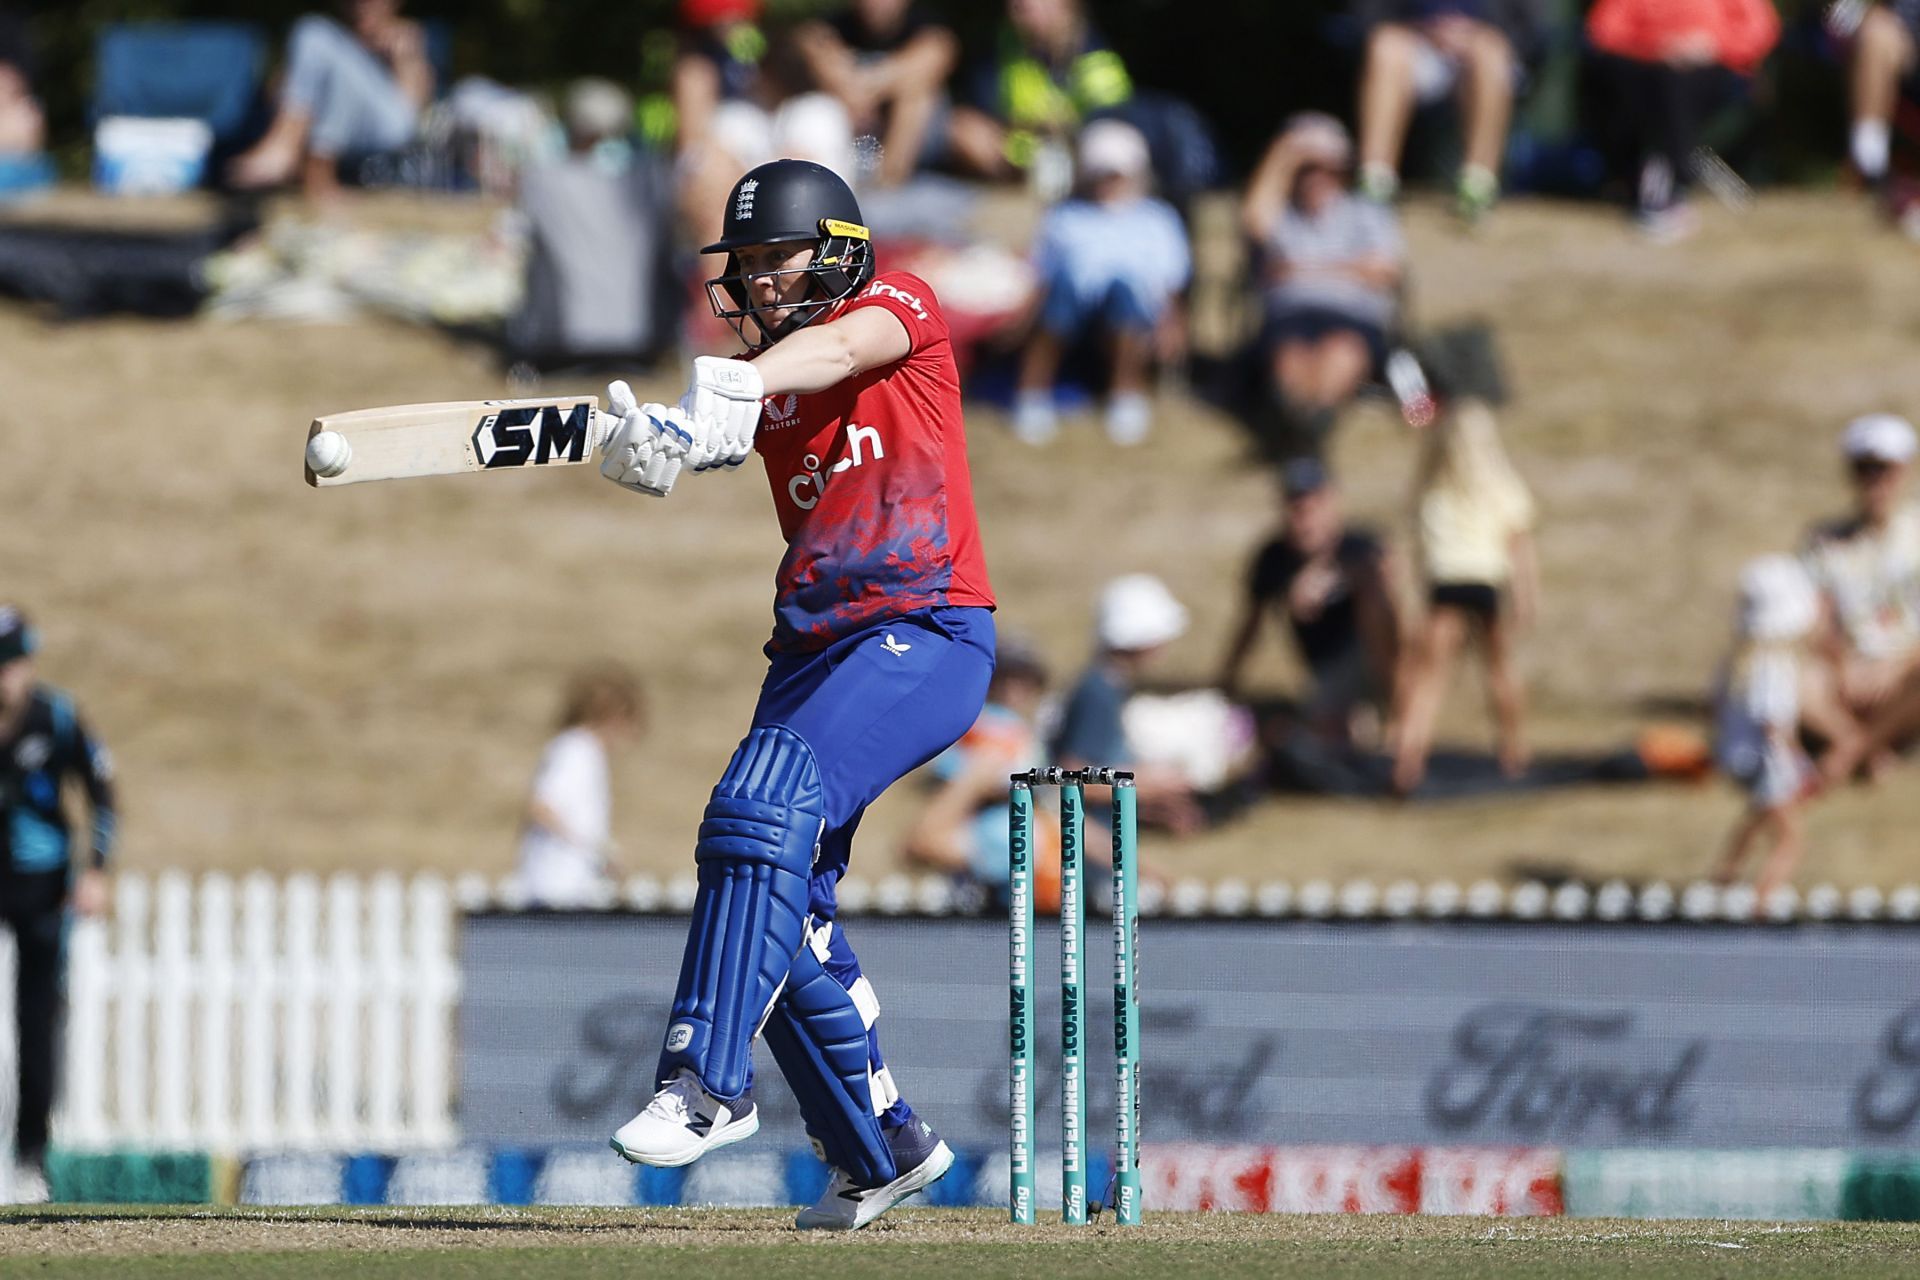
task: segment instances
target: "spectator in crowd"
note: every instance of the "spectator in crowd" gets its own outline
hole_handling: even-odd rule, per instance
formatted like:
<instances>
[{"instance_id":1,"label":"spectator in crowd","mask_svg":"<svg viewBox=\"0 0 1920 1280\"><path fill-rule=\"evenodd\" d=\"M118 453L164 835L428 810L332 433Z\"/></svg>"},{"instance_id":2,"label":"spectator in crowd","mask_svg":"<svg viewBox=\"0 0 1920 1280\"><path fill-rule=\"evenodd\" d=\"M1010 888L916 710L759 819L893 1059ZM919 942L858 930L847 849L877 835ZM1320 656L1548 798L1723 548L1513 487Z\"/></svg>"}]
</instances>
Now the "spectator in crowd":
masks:
<instances>
[{"instance_id":1,"label":"spectator in crowd","mask_svg":"<svg viewBox=\"0 0 1920 1280\"><path fill-rule=\"evenodd\" d=\"M1659 242L1683 238L1694 230L1697 221L1685 197L1694 175L1694 157L1700 125L1712 110L1743 95L1754 73L1780 36L1780 21L1769 0L1598 0L1587 16L1587 36L1601 56L1603 74L1609 84L1614 112L1630 137L1638 170L1636 216L1644 232Z\"/></svg>"},{"instance_id":2,"label":"spectator in crowd","mask_svg":"<svg viewBox=\"0 0 1920 1280\"><path fill-rule=\"evenodd\" d=\"M778 158L806 159L823 165L850 182L857 178L851 119L845 106L825 92L795 93L773 66L772 47L760 24L761 0L680 0L681 42L671 78L682 186L682 216L700 244L718 239L729 193L742 172Z\"/></svg>"},{"instance_id":3,"label":"spectator in crowd","mask_svg":"<svg viewBox=\"0 0 1920 1280\"><path fill-rule=\"evenodd\" d=\"M1861 735L1852 739L1841 738L1828 748L1821 761L1821 771L1829 784L1839 784L1853 777L1863 765L1878 761L1883 768L1894 760L1896 752L1911 746L1920 736L1920 678L1913 678L1870 719Z\"/></svg>"},{"instance_id":4,"label":"spectator in crowd","mask_svg":"<svg viewBox=\"0 0 1920 1280\"><path fill-rule=\"evenodd\" d=\"M325 198L337 193L341 159L403 148L413 139L420 115L434 94L434 76L420 25L401 16L399 0L340 0L341 22L314 13L298 20L291 35L274 119L263 139L231 163L228 176L234 186L245 189L277 188L299 177L308 198Z\"/></svg>"},{"instance_id":5,"label":"spectator in crowd","mask_svg":"<svg viewBox=\"0 0 1920 1280\"><path fill-rule=\"evenodd\" d=\"M918 0L854 0L844 12L805 24L795 33L798 50L816 84L842 104L863 147L874 147L878 158L872 177L878 184L890 186L905 182L920 166L939 160L945 153L948 104L944 86L956 66L960 43L952 31L930 15Z\"/></svg>"},{"instance_id":6,"label":"spectator in crowd","mask_svg":"<svg viewBox=\"0 0 1920 1280\"><path fill-rule=\"evenodd\" d=\"M1519 777L1529 764L1524 732L1524 692L1513 653L1514 640L1531 627L1536 609L1538 578L1532 535L1535 504L1503 447L1491 408L1479 400L1450 403L1429 431L1421 459L1415 499L1416 542L1427 589L1427 613L1408 646L1397 725L1394 782L1397 792L1409 795L1422 781L1456 656L1470 636L1477 642L1486 665L1488 695L1496 729L1497 759L1508 777Z\"/></svg>"},{"instance_id":7,"label":"spectator in crowd","mask_svg":"<svg viewBox=\"0 0 1920 1280\"><path fill-rule=\"evenodd\" d=\"M640 688L630 673L614 665L582 672L569 684L557 734L545 746L527 800L520 837L518 880L531 906L561 909L586 907L611 888L612 870L610 752L634 738L641 730L643 713Z\"/></svg>"},{"instance_id":8,"label":"spectator in crowd","mask_svg":"<svg viewBox=\"0 0 1920 1280\"><path fill-rule=\"evenodd\" d=\"M519 204L528 240L525 289L505 333L514 357L537 364L558 365L600 360L632 361L658 351L674 337L680 292L672 265L672 199L670 178L650 151L632 146L633 104L625 89L605 79L585 78L568 87L562 108L568 149L563 156L530 164L519 177Z\"/></svg>"},{"instance_id":9,"label":"spectator in crowd","mask_svg":"<svg viewBox=\"0 0 1920 1280\"><path fill-rule=\"evenodd\" d=\"M110 756L88 729L67 693L38 682L35 667L36 633L18 608L0 603L0 918L14 939L17 1094L12 1200L25 1203L47 1199L44 1165L55 1086L64 943L68 908L89 916L105 911L109 894L107 866L117 828ZM76 860L61 788L77 780L86 792L93 820L85 861Z\"/></svg>"},{"instance_id":10,"label":"spectator in crowd","mask_svg":"<svg viewBox=\"0 0 1920 1280\"><path fill-rule=\"evenodd\" d=\"M34 61L32 44L24 20L9 9L0 8L0 158L32 155L40 152L44 144L44 116L33 90Z\"/></svg>"},{"instance_id":11,"label":"spectator in crowd","mask_svg":"<svg viewBox=\"0 0 1920 1280\"><path fill-rule=\"evenodd\" d=\"M1535 16L1531 0L1359 0L1361 17L1371 20L1359 90L1360 190L1371 199L1388 202L1398 193L1403 146L1415 112L1457 93L1464 136L1464 161L1455 183L1456 211L1467 222L1477 221L1496 201L1516 85L1522 73L1519 47L1534 40Z\"/></svg>"},{"instance_id":12,"label":"spectator in crowd","mask_svg":"<svg viewBox=\"0 0 1920 1280\"><path fill-rule=\"evenodd\" d=\"M1849 77L1851 119L1849 154L1856 172L1871 188L1881 188L1889 175L1893 121L1904 81L1914 73L1920 48L1920 0L1889 0L1858 13L1858 27L1854 30Z\"/></svg>"},{"instance_id":13,"label":"spectator in crowd","mask_svg":"<svg viewBox=\"0 0 1920 1280\"><path fill-rule=\"evenodd\" d=\"M972 103L955 107L950 128L954 163L966 172L995 180L1029 179L1049 199L1063 193L1071 173L1069 143L1079 125L1092 114L1127 103L1134 91L1124 60L1106 44L1088 17L1083 0L1007 0L1007 22L994 57L974 74Z\"/></svg>"},{"instance_id":14,"label":"spectator in crowd","mask_svg":"<svg viewBox=\"0 0 1920 1280\"><path fill-rule=\"evenodd\" d=\"M1306 726L1328 742L1343 746L1374 735L1383 711L1393 705L1401 642L1399 611L1392 592L1388 553L1374 533L1346 525L1338 492L1324 463L1303 457L1286 464L1281 478L1285 509L1280 531L1256 555L1248 579L1241 612L1219 680L1222 690L1235 697L1264 620L1270 610L1291 634L1311 682L1300 704Z\"/></svg>"},{"instance_id":15,"label":"spectator in crowd","mask_svg":"<svg viewBox=\"0 0 1920 1280\"><path fill-rule=\"evenodd\" d=\"M1755 886L1761 898L1789 880L1804 851L1804 807L1817 789L1818 776L1800 744L1806 649L1820 616L1819 600L1803 567L1791 558L1771 555L1750 563L1742 575L1734 646L1719 675L1716 692L1716 762L1747 794L1748 806L1731 833L1713 878L1722 885L1734 882L1751 854L1768 841L1772 842Z\"/></svg>"},{"instance_id":16,"label":"spectator in crowd","mask_svg":"<svg viewBox=\"0 0 1920 1280\"><path fill-rule=\"evenodd\" d=\"M1188 781L1175 769L1138 763L1139 753L1128 739L1123 719L1124 706L1142 679L1187 627L1189 613L1158 578L1143 573L1113 578L1102 590L1096 612L1096 657L1068 696L1052 743L1054 761L1065 768L1116 767L1135 769L1140 820L1185 834L1199 829L1205 820Z\"/></svg>"},{"instance_id":17,"label":"spectator in crowd","mask_svg":"<svg viewBox=\"0 0 1920 1280\"><path fill-rule=\"evenodd\" d=\"M1294 117L1273 143L1249 184L1241 209L1243 229L1264 262L1266 316L1263 343L1279 425L1267 443L1286 453L1318 453L1340 410L1385 358L1387 331L1395 316L1405 248L1392 210L1348 191L1353 148L1345 127L1328 115L1309 113Z\"/></svg>"},{"instance_id":18,"label":"spectator in crowd","mask_svg":"<svg viewBox=\"0 0 1920 1280\"><path fill-rule=\"evenodd\" d=\"M1111 383L1105 430L1112 443L1131 446L1145 440L1153 417L1147 382L1155 353L1175 355L1183 344L1178 295L1190 279L1191 257L1184 226L1172 207L1151 196L1152 171L1145 139L1134 127L1116 119L1092 121L1080 135L1078 153L1080 194L1052 208L1041 225L1033 254L1039 290L1037 324L1023 354L1014 419L1014 431L1030 445L1049 441L1058 430L1053 391L1062 356L1077 337L1097 325L1110 345Z\"/></svg>"},{"instance_id":19,"label":"spectator in crowd","mask_svg":"<svg viewBox=\"0 0 1920 1280\"><path fill-rule=\"evenodd\" d=\"M995 669L982 713L972 728L929 766L936 785L906 839L906 860L982 886L1004 905L1010 879L1008 797L1008 776L1014 772L1040 766L1046 758L1036 723L1048 685L1048 672L1036 651L1002 634L997 645ZM1035 876L1037 905L1043 910L1058 906L1058 828L1044 822L1036 824Z\"/></svg>"},{"instance_id":20,"label":"spectator in crowd","mask_svg":"<svg viewBox=\"0 0 1920 1280\"><path fill-rule=\"evenodd\" d=\"M1902 501L1906 478L1916 451L1916 435L1908 421L1889 414L1874 414L1852 421L1843 432L1842 445L1854 494L1854 511L1847 517L1818 526L1809 536L1803 558L1815 585L1826 602L1829 619L1820 644L1822 685L1855 730L1880 716L1906 683L1920 675L1920 507ZM1870 767L1884 767L1890 759L1869 760Z\"/></svg>"}]
</instances>

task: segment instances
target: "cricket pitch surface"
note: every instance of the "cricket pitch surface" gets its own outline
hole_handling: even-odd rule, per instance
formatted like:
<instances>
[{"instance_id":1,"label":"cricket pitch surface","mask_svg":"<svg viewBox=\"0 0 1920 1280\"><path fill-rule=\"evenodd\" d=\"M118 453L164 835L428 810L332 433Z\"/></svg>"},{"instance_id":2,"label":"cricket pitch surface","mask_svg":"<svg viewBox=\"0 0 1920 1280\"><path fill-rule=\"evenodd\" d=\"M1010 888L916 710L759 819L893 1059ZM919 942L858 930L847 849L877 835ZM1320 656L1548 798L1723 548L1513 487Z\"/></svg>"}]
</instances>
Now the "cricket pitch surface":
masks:
<instances>
[{"instance_id":1,"label":"cricket pitch surface","mask_svg":"<svg viewBox=\"0 0 1920 1280\"><path fill-rule=\"evenodd\" d=\"M791 1211L718 1209L450 1208L313 1209L47 1206L0 1211L0 1275L181 1277L512 1277L533 1280L652 1275L708 1280L827 1274L837 1277L1101 1277L1178 1275L1290 1277L1635 1277L1906 1277L1920 1255L1920 1224L1506 1219L1451 1217L1152 1214L1141 1228L1013 1227L999 1211L903 1208L851 1237L795 1233Z\"/></svg>"}]
</instances>

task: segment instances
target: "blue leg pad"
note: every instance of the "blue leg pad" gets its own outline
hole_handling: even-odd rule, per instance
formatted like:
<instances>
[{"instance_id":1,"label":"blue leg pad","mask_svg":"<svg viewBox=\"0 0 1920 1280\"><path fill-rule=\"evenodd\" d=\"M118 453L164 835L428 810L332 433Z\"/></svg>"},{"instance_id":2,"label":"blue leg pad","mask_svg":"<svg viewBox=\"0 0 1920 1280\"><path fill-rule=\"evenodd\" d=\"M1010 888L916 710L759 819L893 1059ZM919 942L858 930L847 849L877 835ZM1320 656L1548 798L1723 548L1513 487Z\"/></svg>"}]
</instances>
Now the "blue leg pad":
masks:
<instances>
[{"instance_id":1,"label":"blue leg pad","mask_svg":"<svg viewBox=\"0 0 1920 1280\"><path fill-rule=\"evenodd\" d=\"M800 1106L806 1128L826 1161L868 1187L893 1181L898 1172L878 1114L897 1100L875 1094L891 1088L890 1081L877 1085L873 1076L868 1024L852 994L823 965L811 946L803 946L794 960L789 982L765 1028L766 1041Z\"/></svg>"},{"instance_id":2,"label":"blue leg pad","mask_svg":"<svg viewBox=\"0 0 1920 1280\"><path fill-rule=\"evenodd\" d=\"M820 775L810 747L789 729L770 725L753 730L742 743L707 805L696 853L698 892L658 1076L662 1084L679 1069L691 1069L709 1092L723 1099L738 1099L750 1086L752 1043L784 983L803 939L811 869L825 816Z\"/></svg>"}]
</instances>

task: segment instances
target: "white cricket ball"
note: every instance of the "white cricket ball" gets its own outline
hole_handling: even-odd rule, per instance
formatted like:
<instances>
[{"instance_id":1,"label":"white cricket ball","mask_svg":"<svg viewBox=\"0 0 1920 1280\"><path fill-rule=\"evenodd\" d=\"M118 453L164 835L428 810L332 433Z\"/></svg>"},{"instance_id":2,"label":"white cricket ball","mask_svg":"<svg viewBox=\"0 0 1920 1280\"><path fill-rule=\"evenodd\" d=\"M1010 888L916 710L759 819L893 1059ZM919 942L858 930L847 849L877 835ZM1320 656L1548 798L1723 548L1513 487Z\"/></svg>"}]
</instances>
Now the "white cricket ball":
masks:
<instances>
[{"instance_id":1,"label":"white cricket ball","mask_svg":"<svg viewBox=\"0 0 1920 1280\"><path fill-rule=\"evenodd\" d=\"M316 476L331 478L338 475L346 470L352 458L351 446L345 436L337 432L324 431L312 436L306 447L306 463Z\"/></svg>"}]
</instances>

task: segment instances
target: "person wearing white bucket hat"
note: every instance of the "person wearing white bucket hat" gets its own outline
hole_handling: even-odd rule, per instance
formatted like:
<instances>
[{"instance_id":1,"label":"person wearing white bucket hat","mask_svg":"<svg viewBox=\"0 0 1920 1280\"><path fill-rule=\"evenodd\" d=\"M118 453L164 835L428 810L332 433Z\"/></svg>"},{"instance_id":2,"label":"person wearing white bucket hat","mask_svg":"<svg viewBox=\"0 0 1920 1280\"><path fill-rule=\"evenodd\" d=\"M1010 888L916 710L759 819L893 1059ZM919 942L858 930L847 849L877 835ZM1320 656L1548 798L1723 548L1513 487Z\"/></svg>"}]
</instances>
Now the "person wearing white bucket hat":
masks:
<instances>
[{"instance_id":1,"label":"person wearing white bucket hat","mask_svg":"<svg viewBox=\"0 0 1920 1280\"><path fill-rule=\"evenodd\" d=\"M1904 500L1907 477L1920 446L1913 425L1896 415L1880 413L1854 419L1843 431L1840 442L1855 503L1849 516L1816 527L1808 539L1802 558L1831 615L1819 645L1825 660L1819 668L1832 695L1860 727L1881 715L1906 686L1920 678L1920 508Z\"/></svg>"},{"instance_id":2,"label":"person wearing white bucket hat","mask_svg":"<svg viewBox=\"0 0 1920 1280\"><path fill-rule=\"evenodd\" d=\"M1177 769L1141 764L1124 728L1123 710L1143 675L1188 627L1189 612L1158 577L1136 572L1107 582L1096 604L1094 630L1096 657L1068 697L1051 743L1054 762L1066 767L1113 766L1134 768L1141 820L1183 832L1197 829L1204 821L1190 785Z\"/></svg>"},{"instance_id":3,"label":"person wearing white bucket hat","mask_svg":"<svg viewBox=\"0 0 1920 1280\"><path fill-rule=\"evenodd\" d=\"M1755 890L1761 902L1775 888L1788 882L1804 851L1804 807L1819 788L1819 776L1799 742L1801 724L1851 742L1853 733L1843 722L1836 725L1820 718L1818 704L1804 697L1807 648L1821 619L1821 602L1808 572L1790 556L1772 555L1753 560L1741 574L1733 647L1717 679L1715 761L1745 792L1749 803L1729 836L1713 877L1718 884L1733 883L1752 854L1769 838L1772 846L1760 870Z\"/></svg>"}]
</instances>

